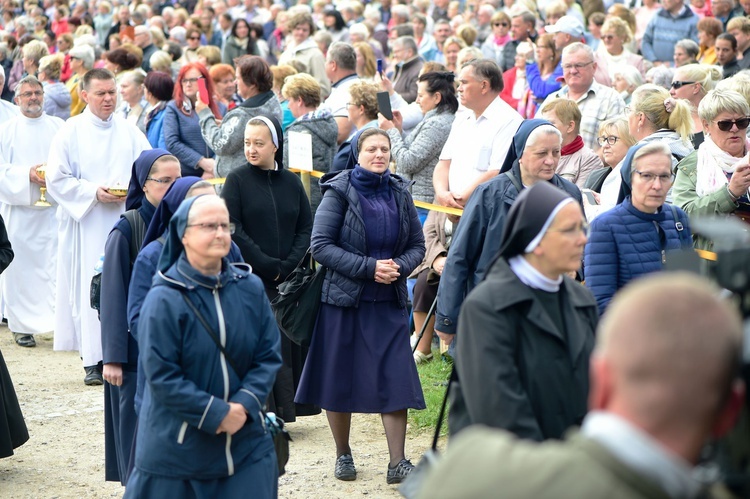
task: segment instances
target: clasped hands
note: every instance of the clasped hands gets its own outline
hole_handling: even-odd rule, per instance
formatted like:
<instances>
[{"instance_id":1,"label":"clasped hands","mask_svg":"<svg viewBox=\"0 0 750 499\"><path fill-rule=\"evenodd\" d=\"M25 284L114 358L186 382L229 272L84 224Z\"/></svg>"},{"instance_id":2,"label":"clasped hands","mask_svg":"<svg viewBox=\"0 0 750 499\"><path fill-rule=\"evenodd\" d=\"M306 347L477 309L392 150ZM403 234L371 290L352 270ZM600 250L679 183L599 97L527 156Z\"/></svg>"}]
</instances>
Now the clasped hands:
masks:
<instances>
[{"instance_id":1,"label":"clasped hands","mask_svg":"<svg viewBox=\"0 0 750 499\"><path fill-rule=\"evenodd\" d=\"M399 265L391 259L386 260L377 260L375 272L375 282L383 284L390 284L395 281L400 277L399 269Z\"/></svg>"},{"instance_id":2,"label":"clasped hands","mask_svg":"<svg viewBox=\"0 0 750 499\"><path fill-rule=\"evenodd\" d=\"M228 433L232 436L239 431L245 424L247 420L247 414L244 407L240 404L235 402L228 402L229 406L229 411L220 424L216 431L217 435L221 433Z\"/></svg>"}]
</instances>

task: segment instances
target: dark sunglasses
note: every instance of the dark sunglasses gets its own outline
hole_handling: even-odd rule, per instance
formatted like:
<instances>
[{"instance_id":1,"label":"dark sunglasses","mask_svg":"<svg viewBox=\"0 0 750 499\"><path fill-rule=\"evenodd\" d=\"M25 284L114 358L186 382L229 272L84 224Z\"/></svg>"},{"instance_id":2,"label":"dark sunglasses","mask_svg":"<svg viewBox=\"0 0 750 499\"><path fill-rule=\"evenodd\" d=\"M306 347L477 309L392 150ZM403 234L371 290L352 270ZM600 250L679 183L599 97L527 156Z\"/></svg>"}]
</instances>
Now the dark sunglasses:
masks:
<instances>
[{"instance_id":1,"label":"dark sunglasses","mask_svg":"<svg viewBox=\"0 0 750 499\"><path fill-rule=\"evenodd\" d=\"M696 83L697 82L691 81L673 81L671 85L671 88L678 89L682 87L683 86Z\"/></svg>"},{"instance_id":2,"label":"dark sunglasses","mask_svg":"<svg viewBox=\"0 0 750 499\"><path fill-rule=\"evenodd\" d=\"M200 40L200 37L190 37L187 39L192 40Z\"/></svg>"},{"instance_id":3,"label":"dark sunglasses","mask_svg":"<svg viewBox=\"0 0 750 499\"><path fill-rule=\"evenodd\" d=\"M715 122L720 130L725 132L729 132L732 128L733 125L736 125L739 130L747 129L750 124L750 118L746 117L735 120L723 120Z\"/></svg>"},{"instance_id":4,"label":"dark sunglasses","mask_svg":"<svg viewBox=\"0 0 750 499\"><path fill-rule=\"evenodd\" d=\"M500 22L496 23L493 23L493 26L496 27L500 27L500 26L504 27L508 27L508 24L504 22Z\"/></svg>"}]
</instances>

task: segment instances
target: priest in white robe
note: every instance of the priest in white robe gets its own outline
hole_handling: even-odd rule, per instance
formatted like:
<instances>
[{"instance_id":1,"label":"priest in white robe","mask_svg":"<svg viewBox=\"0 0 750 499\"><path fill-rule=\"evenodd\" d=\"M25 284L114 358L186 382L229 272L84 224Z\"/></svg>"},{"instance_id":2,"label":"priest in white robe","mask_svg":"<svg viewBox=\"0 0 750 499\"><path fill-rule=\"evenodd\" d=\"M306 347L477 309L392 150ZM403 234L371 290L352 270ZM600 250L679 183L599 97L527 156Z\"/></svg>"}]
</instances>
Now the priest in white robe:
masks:
<instances>
[{"instance_id":1,"label":"priest in white robe","mask_svg":"<svg viewBox=\"0 0 750 499\"><path fill-rule=\"evenodd\" d=\"M127 190L132 164L142 151L151 148L145 135L133 125L114 115L117 93L114 75L106 69L91 69L82 79L81 97L87 104L86 111L69 119L52 141L47 168L47 183L50 194L58 201L59 239L54 350L80 350L86 375L83 381L88 385L99 385L103 383L100 363L102 359L101 330L97 312L90 307L89 290L95 267L103 254L106 238L124 210L124 197L119 197L109 192L110 187L121 186Z\"/></svg>"},{"instance_id":2,"label":"priest in white robe","mask_svg":"<svg viewBox=\"0 0 750 499\"><path fill-rule=\"evenodd\" d=\"M21 113L0 125L0 195L1 211L16 258L3 274L2 293L5 298L6 314L9 329L13 332L16 343L25 347L35 347L34 334L48 332L54 330L55 277L57 242L57 224L54 207L38 207L33 205L40 199L40 187L44 186L44 180L37 175L36 169L46 162L51 141L64 122L59 118L46 115L43 111L44 94L42 84L33 76L27 76L16 86L15 99ZM56 205L50 195L47 200Z\"/></svg>"}]
</instances>

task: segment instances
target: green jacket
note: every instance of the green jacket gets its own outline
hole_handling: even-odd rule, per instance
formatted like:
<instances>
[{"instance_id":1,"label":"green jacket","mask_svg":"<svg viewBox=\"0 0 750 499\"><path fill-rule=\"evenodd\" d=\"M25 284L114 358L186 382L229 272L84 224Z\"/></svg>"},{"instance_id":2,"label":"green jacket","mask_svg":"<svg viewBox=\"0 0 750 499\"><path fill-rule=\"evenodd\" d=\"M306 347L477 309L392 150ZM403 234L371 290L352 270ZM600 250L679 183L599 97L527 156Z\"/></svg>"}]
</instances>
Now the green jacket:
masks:
<instances>
[{"instance_id":1,"label":"green jacket","mask_svg":"<svg viewBox=\"0 0 750 499\"><path fill-rule=\"evenodd\" d=\"M600 444L579 434L573 434L565 441L547 441L542 444L516 439L509 433L482 427L474 427L466 430L449 445L449 451L425 479L425 485L418 498L423 499L463 498L484 499L670 499L666 492L652 481L624 465ZM722 488L715 487L700 497L708 498L732 497Z\"/></svg>"},{"instance_id":2,"label":"green jacket","mask_svg":"<svg viewBox=\"0 0 750 499\"><path fill-rule=\"evenodd\" d=\"M710 194L699 197L696 192L698 151L694 151L677 164L677 175L673 187L672 195L674 204L686 212L691 219L702 216L717 216L729 214L736 210L739 205L733 201L726 188L720 189ZM713 247L713 241L693 234L694 248L711 251Z\"/></svg>"}]
</instances>

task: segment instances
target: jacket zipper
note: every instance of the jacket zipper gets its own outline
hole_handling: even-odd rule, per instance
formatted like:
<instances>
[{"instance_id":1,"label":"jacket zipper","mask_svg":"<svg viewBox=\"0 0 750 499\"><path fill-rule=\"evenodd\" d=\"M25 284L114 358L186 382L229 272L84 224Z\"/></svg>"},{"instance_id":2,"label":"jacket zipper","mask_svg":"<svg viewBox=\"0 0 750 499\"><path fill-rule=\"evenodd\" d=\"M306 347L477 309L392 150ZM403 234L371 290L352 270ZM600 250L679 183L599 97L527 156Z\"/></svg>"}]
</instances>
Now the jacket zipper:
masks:
<instances>
[{"instance_id":1,"label":"jacket zipper","mask_svg":"<svg viewBox=\"0 0 750 499\"><path fill-rule=\"evenodd\" d=\"M219 325L219 335L222 346L226 347L226 327L224 319L223 310L220 299L218 284L213 290L213 294ZM227 365L224 354L220 351L220 362L224 384L224 400L228 402L229 394L229 383ZM231 453L231 435L227 433L227 437L225 451L227 461L228 475L234 475L234 465Z\"/></svg>"},{"instance_id":2,"label":"jacket zipper","mask_svg":"<svg viewBox=\"0 0 750 499\"><path fill-rule=\"evenodd\" d=\"M185 435L188 427L188 423L187 421L183 421L178 435L177 442L178 444L182 445L184 441Z\"/></svg>"}]
</instances>

